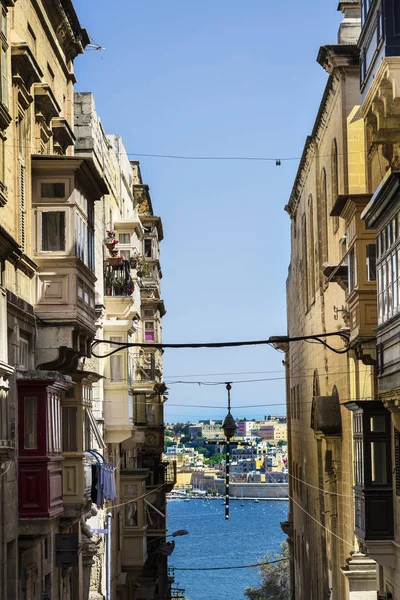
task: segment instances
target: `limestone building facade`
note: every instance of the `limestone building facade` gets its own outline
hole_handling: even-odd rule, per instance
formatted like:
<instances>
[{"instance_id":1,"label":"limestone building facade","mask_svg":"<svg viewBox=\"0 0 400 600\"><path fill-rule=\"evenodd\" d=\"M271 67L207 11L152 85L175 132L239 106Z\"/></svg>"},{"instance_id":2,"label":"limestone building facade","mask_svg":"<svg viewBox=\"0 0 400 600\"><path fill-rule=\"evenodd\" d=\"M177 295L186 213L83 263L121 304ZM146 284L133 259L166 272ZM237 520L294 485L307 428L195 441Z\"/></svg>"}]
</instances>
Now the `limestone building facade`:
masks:
<instances>
[{"instance_id":1,"label":"limestone building facade","mask_svg":"<svg viewBox=\"0 0 400 600\"><path fill-rule=\"evenodd\" d=\"M161 320L166 311L160 295L159 243L163 236L161 220L153 212L148 186L143 184L138 163L130 162L119 136L105 136L91 94L74 94L73 62L89 42L70 0L3 0L0 4L1 75L0 108L0 584L0 597L9 600L99 600L105 597L107 575L111 576L112 598L167 599L171 583L167 570L167 557L159 549L165 535L165 494L175 483L175 467L162 461L164 390L161 352L151 347L161 340ZM117 342L142 342L143 348L126 350L104 359L92 355L93 339L110 339L104 350L116 349ZM106 535L92 530L104 530L107 512L111 512L112 570L107 570L105 562ZM108 484L99 486L99 473Z\"/></svg>"},{"instance_id":2,"label":"limestone building facade","mask_svg":"<svg viewBox=\"0 0 400 600\"><path fill-rule=\"evenodd\" d=\"M325 93L312 135L308 139L292 194L287 208L292 220L292 252L288 283L288 313L289 335L342 331L347 337L343 354L338 355L325 347L297 342L286 347L290 483L290 517L283 527L288 534L292 556L292 598L308 598L306 583L312 573L312 598L400 599L399 531L400 463L399 375L400 229L399 158L400 10L396 0L366 1L349 0L338 4L345 16L339 35L339 45L321 48L319 59L331 75L336 78L337 102ZM299 290L303 290L303 302L297 302ZM316 214L311 200L316 197Z\"/></svg>"},{"instance_id":3,"label":"limestone building facade","mask_svg":"<svg viewBox=\"0 0 400 600\"><path fill-rule=\"evenodd\" d=\"M291 219L291 259L287 284L288 333L291 337L342 331L349 339L330 343L336 352L321 344L300 342L287 344L286 351L290 492L290 518L283 526L288 535L291 554L292 597L297 600L314 599L377 598L377 574L375 562L360 551L355 535L352 414L344 405L352 399L375 398L374 355L374 329L377 323L376 308L376 278L374 268L374 233L366 229L360 214L370 199L367 187L364 146L365 132L360 106L358 38L361 28L359 1L339 2L339 9L344 15L339 31L337 43L321 47L317 60L329 75L312 133L307 139L293 189L286 209Z\"/></svg>"}]
</instances>

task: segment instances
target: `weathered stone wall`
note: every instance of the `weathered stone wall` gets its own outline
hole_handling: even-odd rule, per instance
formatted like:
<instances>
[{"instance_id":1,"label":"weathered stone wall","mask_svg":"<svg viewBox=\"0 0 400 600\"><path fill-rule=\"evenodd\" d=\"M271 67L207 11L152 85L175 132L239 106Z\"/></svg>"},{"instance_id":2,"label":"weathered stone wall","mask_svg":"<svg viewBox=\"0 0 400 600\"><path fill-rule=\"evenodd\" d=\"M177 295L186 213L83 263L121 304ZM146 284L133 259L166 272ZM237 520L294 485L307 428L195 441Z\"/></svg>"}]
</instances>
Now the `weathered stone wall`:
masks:
<instances>
[{"instance_id":1,"label":"weathered stone wall","mask_svg":"<svg viewBox=\"0 0 400 600\"><path fill-rule=\"evenodd\" d=\"M331 396L335 386L341 403L362 394L367 398L371 393L371 368L355 362L350 354L337 354L319 344L298 342L291 344L287 355L289 366L288 398L290 449L291 459L290 470L292 495L291 508L294 526L294 551L296 600L324 598L332 587L334 598L348 598L347 581L340 571L354 547L353 462L351 413L341 406L342 434L330 439L311 428L313 396ZM355 67L341 70L330 67L330 77L313 133L308 142L295 184L296 202L288 205L292 221L291 259L287 288L288 332L291 337L336 331L346 327L342 312L337 313L345 304L345 292L336 282L327 282L323 272L324 264L337 265L343 256L344 220L329 216L337 194L365 193L365 170L363 125L359 111L360 100L358 71ZM332 152L333 144L337 146L338 180L336 185L333 171ZM324 233L324 219L327 219L327 244ZM333 346L340 347L340 342L332 341ZM326 192L322 183L326 177ZM333 458L333 470L329 461Z\"/></svg>"}]
</instances>

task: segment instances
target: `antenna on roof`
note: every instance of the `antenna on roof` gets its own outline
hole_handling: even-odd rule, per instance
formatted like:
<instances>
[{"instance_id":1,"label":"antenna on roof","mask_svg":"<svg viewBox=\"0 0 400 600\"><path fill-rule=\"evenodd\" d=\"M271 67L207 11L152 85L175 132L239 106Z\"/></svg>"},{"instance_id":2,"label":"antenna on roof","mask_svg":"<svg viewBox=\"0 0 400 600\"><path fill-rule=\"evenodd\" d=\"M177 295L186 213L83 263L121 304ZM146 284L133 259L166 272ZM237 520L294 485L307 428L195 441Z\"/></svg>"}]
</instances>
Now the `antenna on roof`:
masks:
<instances>
[{"instance_id":1,"label":"antenna on roof","mask_svg":"<svg viewBox=\"0 0 400 600\"><path fill-rule=\"evenodd\" d=\"M85 49L94 50L101 50L99 51L105 50L105 48L99 44L91 37L90 38L90 42L86 47Z\"/></svg>"}]
</instances>

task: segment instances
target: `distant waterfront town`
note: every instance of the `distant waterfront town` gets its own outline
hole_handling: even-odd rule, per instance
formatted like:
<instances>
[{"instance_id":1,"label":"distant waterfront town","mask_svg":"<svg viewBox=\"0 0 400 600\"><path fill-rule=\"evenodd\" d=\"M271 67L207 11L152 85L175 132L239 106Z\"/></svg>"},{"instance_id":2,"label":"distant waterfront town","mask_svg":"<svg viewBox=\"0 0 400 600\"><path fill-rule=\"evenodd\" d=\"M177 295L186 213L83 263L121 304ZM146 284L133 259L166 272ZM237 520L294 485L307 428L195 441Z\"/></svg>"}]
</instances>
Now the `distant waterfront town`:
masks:
<instances>
[{"instance_id":1,"label":"distant waterfront town","mask_svg":"<svg viewBox=\"0 0 400 600\"><path fill-rule=\"evenodd\" d=\"M230 477L230 496L234 499L287 499L288 487L287 432L286 416L265 416L264 420L236 420L237 431L231 442ZM165 434L165 446L164 459L176 463L176 484L173 491L169 494L170 498L176 497L217 496L224 494L226 453L225 438L222 428L222 420L205 420L195 423L166 423Z\"/></svg>"}]
</instances>

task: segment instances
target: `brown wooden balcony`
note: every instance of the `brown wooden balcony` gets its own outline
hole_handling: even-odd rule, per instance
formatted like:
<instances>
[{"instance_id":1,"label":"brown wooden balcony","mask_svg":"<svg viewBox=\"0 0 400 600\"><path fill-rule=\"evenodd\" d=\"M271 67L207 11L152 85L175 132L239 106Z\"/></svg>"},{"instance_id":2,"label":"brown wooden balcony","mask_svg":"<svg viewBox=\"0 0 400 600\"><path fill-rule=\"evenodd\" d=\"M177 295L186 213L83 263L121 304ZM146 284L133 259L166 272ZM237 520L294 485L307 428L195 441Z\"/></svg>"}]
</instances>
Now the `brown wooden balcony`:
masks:
<instances>
[{"instance_id":1,"label":"brown wooden balcony","mask_svg":"<svg viewBox=\"0 0 400 600\"><path fill-rule=\"evenodd\" d=\"M67 390L70 385L68 379L51 372L29 371L19 374L18 389L18 419L19 425L18 456L19 515L21 519L31 519L36 518L49 519L61 514L63 509L62 468L63 459L61 445L61 414L60 410L61 392Z\"/></svg>"}]
</instances>

